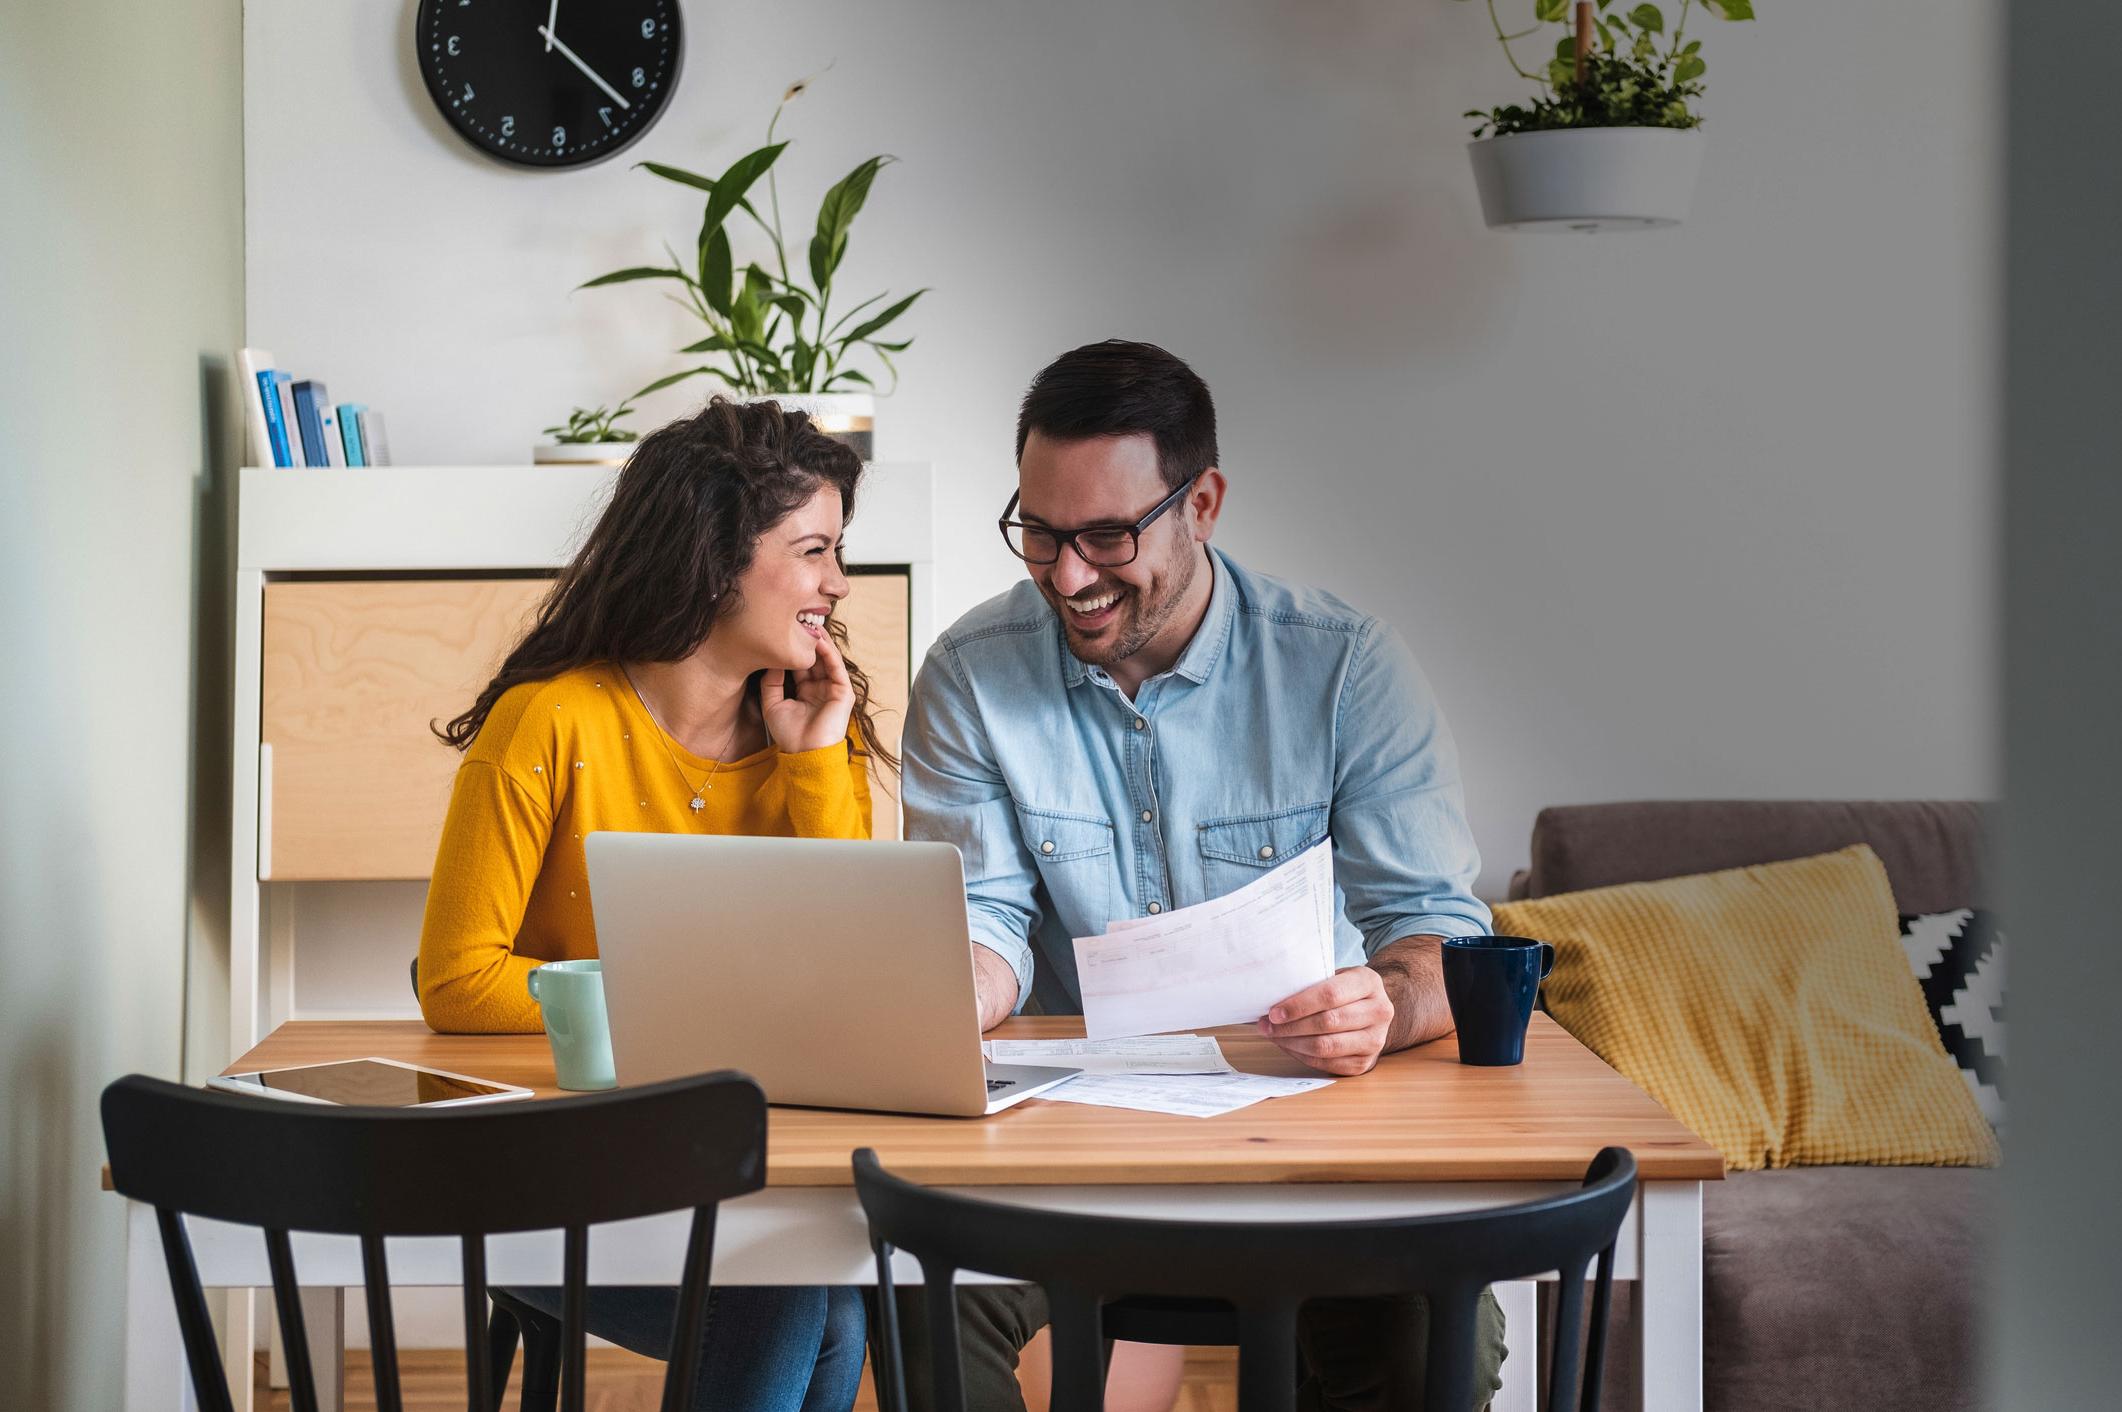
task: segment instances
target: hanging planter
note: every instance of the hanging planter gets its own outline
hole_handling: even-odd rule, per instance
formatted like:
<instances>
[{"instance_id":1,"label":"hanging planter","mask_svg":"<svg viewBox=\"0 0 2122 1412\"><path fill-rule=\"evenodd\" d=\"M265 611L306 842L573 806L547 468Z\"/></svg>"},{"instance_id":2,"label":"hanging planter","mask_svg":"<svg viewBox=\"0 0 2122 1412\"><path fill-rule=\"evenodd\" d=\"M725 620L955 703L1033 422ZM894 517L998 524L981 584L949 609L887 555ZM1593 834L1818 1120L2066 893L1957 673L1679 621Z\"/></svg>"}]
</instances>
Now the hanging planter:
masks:
<instances>
[{"instance_id":1,"label":"hanging planter","mask_svg":"<svg viewBox=\"0 0 2122 1412\"><path fill-rule=\"evenodd\" d=\"M1703 93L1701 42L1684 36L1697 0L1681 0L1669 39L1659 6L1643 2L1624 12L1611 0L1577 0L1571 25L1569 0L1533 0L1539 25L1507 34L1490 0L1488 10L1508 60L1519 75L1544 85L1528 104L1509 104L1466 114L1479 120L1468 151L1487 226L1497 229L1586 232L1656 228L1682 223L1689 211L1704 148L1700 117L1692 105ZM1551 61L1537 74L1520 65L1510 46L1551 23L1561 26ZM1702 8L1723 20L1752 20L1751 0L1701 0Z\"/></svg>"},{"instance_id":2,"label":"hanging planter","mask_svg":"<svg viewBox=\"0 0 2122 1412\"><path fill-rule=\"evenodd\" d=\"M1705 142L1699 130L1615 127L1522 132L1477 140L1467 145L1485 220L1489 228L1584 233L1676 225L1687 217Z\"/></svg>"},{"instance_id":3,"label":"hanging planter","mask_svg":"<svg viewBox=\"0 0 2122 1412\"><path fill-rule=\"evenodd\" d=\"M873 460L876 397L870 392L802 393L781 392L746 396L741 399L748 402L774 401L785 410L803 412L818 430L850 447L865 461Z\"/></svg>"}]
</instances>

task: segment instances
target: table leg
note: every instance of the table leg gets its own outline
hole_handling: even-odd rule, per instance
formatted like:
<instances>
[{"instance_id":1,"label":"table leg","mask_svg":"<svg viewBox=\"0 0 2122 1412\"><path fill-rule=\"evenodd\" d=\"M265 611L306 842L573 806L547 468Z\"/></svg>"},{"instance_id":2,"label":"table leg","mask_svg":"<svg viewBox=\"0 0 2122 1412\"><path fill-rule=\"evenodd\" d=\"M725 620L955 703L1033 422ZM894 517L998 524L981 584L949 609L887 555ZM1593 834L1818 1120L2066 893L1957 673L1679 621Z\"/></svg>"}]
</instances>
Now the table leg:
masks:
<instances>
[{"instance_id":1,"label":"table leg","mask_svg":"<svg viewBox=\"0 0 2122 1412\"><path fill-rule=\"evenodd\" d=\"M265 1307L252 1289L231 1288L220 1292L223 1302L222 1339L223 1369L230 1390L233 1412L253 1412L258 1321Z\"/></svg>"},{"instance_id":2,"label":"table leg","mask_svg":"<svg viewBox=\"0 0 2122 1412\"><path fill-rule=\"evenodd\" d=\"M127 1234L125 1412L193 1412L196 1407L153 1208L129 1202Z\"/></svg>"},{"instance_id":3,"label":"table leg","mask_svg":"<svg viewBox=\"0 0 2122 1412\"><path fill-rule=\"evenodd\" d=\"M1702 1194L1700 1182L1665 1181L1640 1184L1639 1256L1637 1293L1644 1412L1700 1412L1703 1405Z\"/></svg>"},{"instance_id":4,"label":"table leg","mask_svg":"<svg viewBox=\"0 0 2122 1412\"><path fill-rule=\"evenodd\" d=\"M1507 1356L1501 1368L1501 1387L1489 1405L1490 1412L1537 1412L1540 1341L1538 1329L1538 1284L1533 1280L1501 1282L1493 1288L1505 1318Z\"/></svg>"},{"instance_id":5,"label":"table leg","mask_svg":"<svg viewBox=\"0 0 2122 1412\"><path fill-rule=\"evenodd\" d=\"M345 1291L338 1287L306 1287L299 1291L310 1360L317 1391L319 1412L340 1412L345 1404Z\"/></svg>"}]
</instances>

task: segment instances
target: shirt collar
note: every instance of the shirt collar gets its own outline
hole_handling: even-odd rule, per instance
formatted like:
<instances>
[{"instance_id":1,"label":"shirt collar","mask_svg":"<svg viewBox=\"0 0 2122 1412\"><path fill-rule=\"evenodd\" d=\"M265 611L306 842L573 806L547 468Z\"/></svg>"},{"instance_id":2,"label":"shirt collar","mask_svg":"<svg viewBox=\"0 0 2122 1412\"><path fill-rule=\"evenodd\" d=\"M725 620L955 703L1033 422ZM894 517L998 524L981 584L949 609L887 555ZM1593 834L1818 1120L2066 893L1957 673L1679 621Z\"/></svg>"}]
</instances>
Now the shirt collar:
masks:
<instances>
[{"instance_id":1,"label":"shirt collar","mask_svg":"<svg viewBox=\"0 0 2122 1412\"><path fill-rule=\"evenodd\" d=\"M1218 550L1208 547L1208 570L1212 575L1211 597L1202 622L1171 671L1197 684L1206 680L1227 646L1234 609L1230 564ZM1071 690L1087 678L1090 668L1068 650L1066 634L1061 628L1058 611L1048 607L1055 615L1056 637L1061 655L1064 686Z\"/></svg>"}]
</instances>

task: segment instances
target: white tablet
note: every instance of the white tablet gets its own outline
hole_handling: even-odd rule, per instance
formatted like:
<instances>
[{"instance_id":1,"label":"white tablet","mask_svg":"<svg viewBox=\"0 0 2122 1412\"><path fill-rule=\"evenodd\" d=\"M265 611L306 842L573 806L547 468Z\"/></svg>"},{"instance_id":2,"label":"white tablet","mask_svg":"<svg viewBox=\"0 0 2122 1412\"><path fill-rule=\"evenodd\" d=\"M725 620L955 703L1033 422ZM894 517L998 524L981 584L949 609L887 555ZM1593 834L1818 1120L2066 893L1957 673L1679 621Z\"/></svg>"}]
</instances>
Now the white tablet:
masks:
<instances>
[{"instance_id":1,"label":"white tablet","mask_svg":"<svg viewBox=\"0 0 2122 1412\"><path fill-rule=\"evenodd\" d=\"M356 1059L209 1078L209 1086L235 1092L301 1102L380 1107L430 1107L461 1106L534 1098L530 1089L378 1057Z\"/></svg>"}]
</instances>

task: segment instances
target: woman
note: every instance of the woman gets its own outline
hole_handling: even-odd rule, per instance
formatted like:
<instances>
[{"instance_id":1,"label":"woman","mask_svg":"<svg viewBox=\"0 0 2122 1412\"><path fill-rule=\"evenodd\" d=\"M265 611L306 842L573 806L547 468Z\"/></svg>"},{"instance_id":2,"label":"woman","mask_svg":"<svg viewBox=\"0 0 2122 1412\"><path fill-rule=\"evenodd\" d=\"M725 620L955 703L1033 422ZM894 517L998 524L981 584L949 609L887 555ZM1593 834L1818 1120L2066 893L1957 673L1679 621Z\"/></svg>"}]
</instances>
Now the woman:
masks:
<instances>
[{"instance_id":1,"label":"woman","mask_svg":"<svg viewBox=\"0 0 2122 1412\"><path fill-rule=\"evenodd\" d=\"M436 733L464 753L430 884L416 974L424 1018L441 1032L536 1032L543 1027L525 978L540 962L597 955L582 839L597 829L866 839L871 825L866 774L871 757L898 764L880 744L868 707L867 681L841 650L846 633L831 612L848 591L839 549L862 464L797 412L715 399L700 413L646 436L618 477L610 504L523 638L470 708ZM863 1359L864 1318L852 1289L716 1288L692 1407L823 1412L852 1404ZM676 1309L673 1289L596 1289L590 1298L591 1330L654 1357L665 1356ZM558 1311L556 1291L517 1291L529 1302Z\"/></svg>"}]
</instances>

